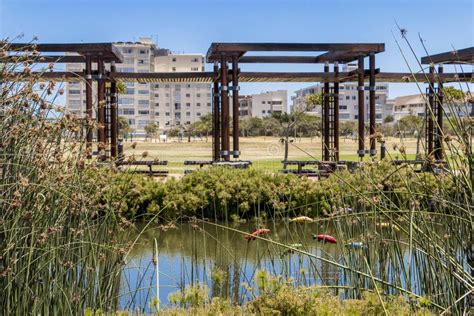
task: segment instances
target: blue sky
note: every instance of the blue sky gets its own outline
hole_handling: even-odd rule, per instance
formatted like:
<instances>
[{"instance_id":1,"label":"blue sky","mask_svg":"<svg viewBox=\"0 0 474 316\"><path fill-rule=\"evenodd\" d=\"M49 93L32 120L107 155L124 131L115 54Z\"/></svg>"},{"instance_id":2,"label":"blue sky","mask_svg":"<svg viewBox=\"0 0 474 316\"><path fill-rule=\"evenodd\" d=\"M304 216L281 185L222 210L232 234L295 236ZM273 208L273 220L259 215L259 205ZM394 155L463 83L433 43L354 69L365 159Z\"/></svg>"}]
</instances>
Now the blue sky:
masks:
<instances>
[{"instance_id":1,"label":"blue sky","mask_svg":"<svg viewBox=\"0 0 474 316\"><path fill-rule=\"evenodd\" d=\"M408 37L418 57L425 55L418 37L420 32L430 53L444 52L452 49L473 46L474 32L474 0L353 0L312 1L306 0L246 0L234 1L212 0L191 1L183 0L126 0L0 0L0 38L12 38L23 33L25 41L37 35L40 42L92 42L133 41L142 36L150 36L157 40L159 46L178 52L201 53L205 54L211 42L381 42L386 43L386 52L377 55L377 66L383 71L409 71L393 38L401 39L395 22L408 31ZM242 65L242 70L292 71L320 71L322 66L308 65L268 65L264 66ZM278 89L288 89L289 93L308 84L243 84L242 93L250 93ZM390 84L390 97L418 92L416 86L404 84ZM402 40L403 50L416 70L415 59ZM473 71L471 66L464 71Z\"/></svg>"}]
</instances>

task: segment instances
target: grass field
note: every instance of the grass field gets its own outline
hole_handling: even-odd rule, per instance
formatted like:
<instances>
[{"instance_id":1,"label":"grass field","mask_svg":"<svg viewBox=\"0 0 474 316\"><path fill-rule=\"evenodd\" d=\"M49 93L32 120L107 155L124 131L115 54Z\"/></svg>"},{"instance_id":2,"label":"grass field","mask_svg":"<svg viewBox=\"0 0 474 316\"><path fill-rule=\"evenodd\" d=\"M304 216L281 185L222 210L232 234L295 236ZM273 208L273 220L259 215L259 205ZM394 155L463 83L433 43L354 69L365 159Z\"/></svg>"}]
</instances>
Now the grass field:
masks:
<instances>
[{"instance_id":1,"label":"grass field","mask_svg":"<svg viewBox=\"0 0 474 316\"><path fill-rule=\"evenodd\" d=\"M152 159L167 160L170 164L162 169L170 170L170 173L181 173L186 169L193 169L193 167L183 165L184 160L210 160L212 153L212 140L210 137L207 142L204 140L192 140L189 142L185 139L181 141L178 139L174 139L164 142L138 140L133 150L131 142L125 142L125 155L128 156L133 154L139 159L145 151L148 157L142 159ZM241 137L240 142L241 160L248 160L252 161L252 167L272 171L277 171L281 169L284 152L284 147L279 138L275 137ZM289 151L289 159L298 160L321 160L321 138L302 138L297 140L290 144ZM386 141L387 155L395 159L402 157L399 151L393 149L393 145L401 145L405 146L407 155L409 159L414 159L416 151L416 139L412 138L401 140L397 138L388 138ZM358 157L356 153L357 149L357 140L340 138L341 149L340 160L357 161ZM377 144L377 150L380 151L380 144ZM364 159L370 159L368 155Z\"/></svg>"}]
</instances>

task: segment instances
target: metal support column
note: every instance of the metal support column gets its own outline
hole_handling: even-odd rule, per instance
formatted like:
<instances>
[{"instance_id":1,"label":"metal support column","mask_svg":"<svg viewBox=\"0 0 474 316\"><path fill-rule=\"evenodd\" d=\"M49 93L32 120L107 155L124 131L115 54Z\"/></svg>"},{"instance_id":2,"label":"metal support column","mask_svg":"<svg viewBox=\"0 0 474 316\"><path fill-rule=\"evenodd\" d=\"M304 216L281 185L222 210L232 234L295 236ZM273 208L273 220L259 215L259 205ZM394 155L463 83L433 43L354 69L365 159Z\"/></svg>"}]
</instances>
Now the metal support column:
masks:
<instances>
[{"instance_id":1,"label":"metal support column","mask_svg":"<svg viewBox=\"0 0 474 316\"><path fill-rule=\"evenodd\" d=\"M227 64L227 60L223 54L221 57L221 73L220 80L221 84L220 88L221 96L221 149L220 156L226 161L230 161L230 153L229 124L229 108L228 85L228 81L227 74L228 76Z\"/></svg>"},{"instance_id":2,"label":"metal support column","mask_svg":"<svg viewBox=\"0 0 474 316\"><path fill-rule=\"evenodd\" d=\"M330 161L330 134L329 136L330 130L330 117L329 119L330 113L329 104L330 92L329 81L325 81L323 88L323 146L323 157L322 157L324 161ZM324 72L325 74L329 73L329 65L327 62L324 66Z\"/></svg>"},{"instance_id":3,"label":"metal support column","mask_svg":"<svg viewBox=\"0 0 474 316\"><path fill-rule=\"evenodd\" d=\"M218 64L216 61L214 64L213 88L213 160L218 161L220 157L220 114L219 105L220 101L219 94L219 69Z\"/></svg>"},{"instance_id":4,"label":"metal support column","mask_svg":"<svg viewBox=\"0 0 474 316\"><path fill-rule=\"evenodd\" d=\"M90 125L92 122L92 113L93 109L92 92L92 83L93 85L92 76L92 60L90 56L86 56L85 70L86 80L86 88L85 86L86 92L85 96L86 98L86 111L85 116L87 121L86 128L86 146L88 153L86 158L92 158L92 144L93 134L92 129Z\"/></svg>"},{"instance_id":5,"label":"metal support column","mask_svg":"<svg viewBox=\"0 0 474 316\"><path fill-rule=\"evenodd\" d=\"M369 132L371 136L370 139L370 155L371 157L375 156L377 152L376 147L376 140L375 136L376 130L376 103L375 98L376 98L375 94L376 90L375 83L375 54L370 52L369 59L369 65L370 69L369 70L370 74L369 81L369 110L370 114L369 119Z\"/></svg>"},{"instance_id":6,"label":"metal support column","mask_svg":"<svg viewBox=\"0 0 474 316\"><path fill-rule=\"evenodd\" d=\"M335 63L334 64L334 72L336 80L335 79L333 91L334 95L334 158L336 162L339 161L339 106L339 82L337 79L339 75L339 67L337 62Z\"/></svg>"},{"instance_id":7,"label":"metal support column","mask_svg":"<svg viewBox=\"0 0 474 316\"><path fill-rule=\"evenodd\" d=\"M425 112L426 133L425 138L426 136L426 154L429 155L433 154L434 144L434 123L433 119L435 116L434 110L435 110L434 86L434 80L430 79L428 90L428 105ZM431 78L434 76L434 70L435 70L434 66L430 66L429 71Z\"/></svg>"},{"instance_id":8,"label":"metal support column","mask_svg":"<svg viewBox=\"0 0 474 316\"><path fill-rule=\"evenodd\" d=\"M359 55L358 62L358 154L361 159L365 156L365 123L364 88L364 57Z\"/></svg>"},{"instance_id":9,"label":"metal support column","mask_svg":"<svg viewBox=\"0 0 474 316\"><path fill-rule=\"evenodd\" d=\"M111 157L113 158L117 158L117 150L118 128L118 120L117 97L117 88L115 80L112 80L110 90L110 125L111 133L110 135L111 139L110 143ZM111 72L115 72L116 70L115 62L113 60L111 63Z\"/></svg>"},{"instance_id":10,"label":"metal support column","mask_svg":"<svg viewBox=\"0 0 474 316\"><path fill-rule=\"evenodd\" d=\"M98 60L98 109L97 113L98 123L98 152L100 160L105 160L105 145L106 141L105 126L105 121L106 111L105 104L106 106L105 84L104 75L105 73L104 62L101 57Z\"/></svg>"},{"instance_id":11,"label":"metal support column","mask_svg":"<svg viewBox=\"0 0 474 316\"><path fill-rule=\"evenodd\" d=\"M232 87L233 109L233 157L237 159L240 155L239 146L239 136L240 132L239 127L239 92L238 71L239 73L238 64L238 57L233 55L232 60L232 81L233 89Z\"/></svg>"},{"instance_id":12,"label":"metal support column","mask_svg":"<svg viewBox=\"0 0 474 316\"><path fill-rule=\"evenodd\" d=\"M439 160L443 160L443 152L442 148L443 144L443 104L444 100L443 87L443 83L440 77L438 81L437 96L436 104L437 124L436 134L435 149L435 159ZM441 64L438 68L438 74L443 74L443 67Z\"/></svg>"}]
</instances>

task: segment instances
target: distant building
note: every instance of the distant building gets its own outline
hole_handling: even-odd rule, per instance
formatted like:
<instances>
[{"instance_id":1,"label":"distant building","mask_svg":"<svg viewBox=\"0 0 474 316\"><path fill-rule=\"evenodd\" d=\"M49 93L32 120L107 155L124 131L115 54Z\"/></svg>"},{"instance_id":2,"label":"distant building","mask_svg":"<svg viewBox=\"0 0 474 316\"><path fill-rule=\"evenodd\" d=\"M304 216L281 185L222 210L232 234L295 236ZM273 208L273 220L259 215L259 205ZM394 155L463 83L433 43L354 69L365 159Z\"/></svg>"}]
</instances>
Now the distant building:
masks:
<instances>
[{"instance_id":1,"label":"distant building","mask_svg":"<svg viewBox=\"0 0 474 316\"><path fill-rule=\"evenodd\" d=\"M287 107L287 90L277 90L275 91L270 91L257 94L249 95L245 95L239 96L239 110L241 118L248 117L256 117L261 118L269 116L273 113L284 113L288 112Z\"/></svg>"},{"instance_id":2,"label":"distant building","mask_svg":"<svg viewBox=\"0 0 474 316\"><path fill-rule=\"evenodd\" d=\"M193 83L159 83L161 84L128 82L126 86L126 94L118 96L118 115L127 118L136 135L143 135L145 126L152 122L158 123L159 129L163 132L173 127L177 127L194 122L202 116L211 112L211 84ZM120 42L114 43L120 50L124 58L123 63L116 64L117 72L204 72L204 56L200 54L176 54L167 49L158 48L150 38L140 38L139 42ZM68 110L81 116L85 114L85 83L68 83L66 89L66 106ZM66 64L66 71L82 71L83 64ZM96 89L94 85L93 94L96 98Z\"/></svg>"},{"instance_id":3,"label":"distant building","mask_svg":"<svg viewBox=\"0 0 474 316\"><path fill-rule=\"evenodd\" d=\"M423 94L417 94L413 95L403 96L398 97L393 100L393 107L392 114L396 122L403 117L409 115L413 115L421 117L425 117L426 105L428 101L427 97ZM443 109L446 116L450 116L454 111L458 117L465 117L469 115L472 111L472 104L465 104L461 102L457 102L454 104L450 104L449 106L446 104L443 105Z\"/></svg>"},{"instance_id":4,"label":"distant building","mask_svg":"<svg viewBox=\"0 0 474 316\"><path fill-rule=\"evenodd\" d=\"M358 96L357 83L353 82L347 82L339 84L339 117L341 121L358 120ZM390 110L387 106L388 92L389 88L387 83L380 83L375 86L376 98L376 123L382 123L385 117L390 114ZM318 84L296 91L296 95L292 97L292 111L307 109L306 96L313 94L318 94L322 92L323 86L322 84ZM369 92L367 89L364 94L365 114L365 119L369 120ZM321 106L317 106L312 110L307 113L314 115L321 116ZM343 71L350 71L355 69L355 65L350 64L343 67Z\"/></svg>"}]
</instances>

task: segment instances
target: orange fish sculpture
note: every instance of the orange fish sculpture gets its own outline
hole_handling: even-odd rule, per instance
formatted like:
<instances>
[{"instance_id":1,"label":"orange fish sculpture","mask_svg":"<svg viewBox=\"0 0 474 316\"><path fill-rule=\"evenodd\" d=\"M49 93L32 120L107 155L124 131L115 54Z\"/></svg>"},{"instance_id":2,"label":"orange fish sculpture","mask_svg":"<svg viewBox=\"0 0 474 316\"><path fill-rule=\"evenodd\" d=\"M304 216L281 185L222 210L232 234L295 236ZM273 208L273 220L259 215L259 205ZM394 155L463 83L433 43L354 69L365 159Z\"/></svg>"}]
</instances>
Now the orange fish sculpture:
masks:
<instances>
[{"instance_id":1,"label":"orange fish sculpture","mask_svg":"<svg viewBox=\"0 0 474 316\"><path fill-rule=\"evenodd\" d=\"M247 241L255 240L256 238L256 236L260 236L268 234L271 232L270 229L262 228L258 229L256 229L250 234L244 237Z\"/></svg>"},{"instance_id":2,"label":"orange fish sculpture","mask_svg":"<svg viewBox=\"0 0 474 316\"><path fill-rule=\"evenodd\" d=\"M326 235L322 234L318 235L313 234L313 239L316 239L321 242L327 243L331 243L336 244L337 242L336 238L332 237L334 236Z\"/></svg>"}]
</instances>

